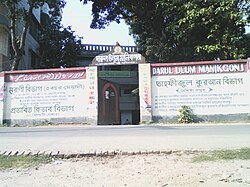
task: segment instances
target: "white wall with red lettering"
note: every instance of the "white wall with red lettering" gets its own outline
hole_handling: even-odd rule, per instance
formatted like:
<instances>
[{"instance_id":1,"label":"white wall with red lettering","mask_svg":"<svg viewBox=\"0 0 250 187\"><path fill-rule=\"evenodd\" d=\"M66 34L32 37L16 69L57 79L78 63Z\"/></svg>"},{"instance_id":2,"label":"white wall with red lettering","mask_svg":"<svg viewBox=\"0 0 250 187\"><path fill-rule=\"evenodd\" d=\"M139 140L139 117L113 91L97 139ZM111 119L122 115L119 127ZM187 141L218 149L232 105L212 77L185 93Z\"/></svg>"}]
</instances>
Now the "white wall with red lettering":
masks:
<instances>
[{"instance_id":1,"label":"white wall with red lettering","mask_svg":"<svg viewBox=\"0 0 250 187\"><path fill-rule=\"evenodd\" d=\"M142 123L147 122L151 122L152 120L152 100L151 102L152 97L151 92L152 94L151 85L151 68L150 64L139 64L139 89L140 107L140 122Z\"/></svg>"},{"instance_id":2,"label":"white wall with red lettering","mask_svg":"<svg viewBox=\"0 0 250 187\"><path fill-rule=\"evenodd\" d=\"M239 61L221 61L201 62L185 63L163 64L151 64L152 88L152 115L159 119L169 119L179 115L179 109L184 105L191 107L196 115L208 116L222 115L226 116L232 114L245 114L245 118L250 112L250 81L249 66L246 60L241 60ZM225 117L224 120L228 120Z\"/></svg>"},{"instance_id":3,"label":"white wall with red lettering","mask_svg":"<svg viewBox=\"0 0 250 187\"><path fill-rule=\"evenodd\" d=\"M97 98L92 98L90 94L93 93L90 91L89 78L96 82L96 80L92 78L97 76L97 72L95 69L93 73L87 75L86 68L68 68L64 69L55 69L39 70L25 71L5 72L5 97L3 118L6 123L17 124L22 125L40 123L86 123L97 120L97 111L93 113L93 105L97 105ZM89 119L89 108L92 108L93 115Z\"/></svg>"}]
</instances>

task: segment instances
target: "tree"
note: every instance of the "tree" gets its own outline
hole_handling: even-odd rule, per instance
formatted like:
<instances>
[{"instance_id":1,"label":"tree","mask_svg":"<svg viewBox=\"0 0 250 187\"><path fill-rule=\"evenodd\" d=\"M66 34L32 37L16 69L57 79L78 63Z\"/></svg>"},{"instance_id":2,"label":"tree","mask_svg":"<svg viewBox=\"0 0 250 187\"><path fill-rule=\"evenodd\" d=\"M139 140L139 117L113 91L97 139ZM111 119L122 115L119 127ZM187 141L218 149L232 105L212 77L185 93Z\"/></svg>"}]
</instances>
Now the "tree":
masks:
<instances>
[{"instance_id":1,"label":"tree","mask_svg":"<svg viewBox=\"0 0 250 187\"><path fill-rule=\"evenodd\" d=\"M203 60L213 60L214 58L227 59L246 58L246 48L238 48L245 38L245 26L250 24L250 11L249 0L191 0L153 0L149 1L145 0L140 0L136 1L130 0L108 0L104 1L94 0L81 0L85 4L89 2L93 2L92 9L93 17L91 25L92 28L105 28L110 22L115 21L119 23L120 19L124 19L126 23L130 26L130 33L134 36L136 43L143 53L149 60L156 61L180 61Z\"/></svg>"},{"instance_id":2,"label":"tree","mask_svg":"<svg viewBox=\"0 0 250 187\"><path fill-rule=\"evenodd\" d=\"M246 57L250 58L250 33L246 34L243 38L242 41L239 45L238 47L246 50Z\"/></svg>"},{"instance_id":3,"label":"tree","mask_svg":"<svg viewBox=\"0 0 250 187\"><path fill-rule=\"evenodd\" d=\"M249 14L250 9L249 6L249 2L244 0L227 0L221 1L213 0L205 1L199 0L192 2L187 2L184 7L185 13L184 17L178 21L181 26L181 31L186 33L186 42L191 41L195 41L194 50L198 57L202 59L214 59L212 58L231 59L244 58L246 54L246 48L239 48L239 45L245 37L245 26L249 24L249 20L245 19ZM191 38L195 35L195 40Z\"/></svg>"},{"instance_id":4,"label":"tree","mask_svg":"<svg viewBox=\"0 0 250 187\"><path fill-rule=\"evenodd\" d=\"M82 38L74 35L74 31L71 30L71 27L64 28L61 24L61 18L56 16L52 16L46 24L42 26L41 35L39 43L40 43L41 65L42 68L57 68L62 66L63 67L75 67L77 66L76 61L77 56L79 56L81 52L83 46L81 42Z\"/></svg>"},{"instance_id":5,"label":"tree","mask_svg":"<svg viewBox=\"0 0 250 187\"><path fill-rule=\"evenodd\" d=\"M31 23L33 16L33 10L43 5L46 3L53 9L59 9L65 5L65 4L64 0L29 0L25 1L19 0L0 0L0 3L4 4L7 8L9 11L10 28L9 26L11 37L11 46L13 50L13 59L11 63L11 70L16 70L18 67L20 60L23 56L27 33ZM22 23L22 28L23 28L21 33L18 33L17 29L17 25L18 23ZM19 2L23 2L24 6L20 6ZM26 5L25 3L27 3L27 7Z\"/></svg>"}]
</instances>

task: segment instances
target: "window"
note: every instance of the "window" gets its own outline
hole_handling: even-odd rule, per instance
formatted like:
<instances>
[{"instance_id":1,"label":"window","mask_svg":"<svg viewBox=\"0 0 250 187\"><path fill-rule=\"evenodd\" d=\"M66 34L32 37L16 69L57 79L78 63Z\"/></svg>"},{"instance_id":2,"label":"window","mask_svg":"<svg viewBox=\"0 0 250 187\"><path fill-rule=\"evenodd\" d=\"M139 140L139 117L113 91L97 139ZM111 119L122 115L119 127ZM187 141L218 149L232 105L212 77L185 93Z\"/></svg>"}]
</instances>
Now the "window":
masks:
<instances>
[{"instance_id":1,"label":"window","mask_svg":"<svg viewBox=\"0 0 250 187\"><path fill-rule=\"evenodd\" d=\"M6 56L8 56L8 47L9 47L8 43L9 37L7 31L4 30L6 29L0 28L0 54L2 54Z\"/></svg>"}]
</instances>

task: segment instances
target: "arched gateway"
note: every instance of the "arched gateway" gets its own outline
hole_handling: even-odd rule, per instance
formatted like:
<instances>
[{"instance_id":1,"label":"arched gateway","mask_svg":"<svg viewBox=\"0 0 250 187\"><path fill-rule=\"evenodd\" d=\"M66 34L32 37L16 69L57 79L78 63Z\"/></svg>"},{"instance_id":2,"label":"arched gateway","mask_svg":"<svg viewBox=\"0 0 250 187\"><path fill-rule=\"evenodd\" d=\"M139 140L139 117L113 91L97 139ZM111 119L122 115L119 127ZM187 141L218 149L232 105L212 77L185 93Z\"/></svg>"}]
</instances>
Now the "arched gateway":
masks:
<instances>
[{"instance_id":1,"label":"arched gateway","mask_svg":"<svg viewBox=\"0 0 250 187\"><path fill-rule=\"evenodd\" d=\"M141 54L134 52L127 52L118 44L110 51L106 53L101 54L95 57L92 62L91 66L97 66L98 70L98 124L126 124L128 120L132 124L138 124L140 121L140 107L139 96L137 93L133 94L133 90L138 90L139 86L139 81L138 64L145 64L145 58Z\"/></svg>"}]
</instances>

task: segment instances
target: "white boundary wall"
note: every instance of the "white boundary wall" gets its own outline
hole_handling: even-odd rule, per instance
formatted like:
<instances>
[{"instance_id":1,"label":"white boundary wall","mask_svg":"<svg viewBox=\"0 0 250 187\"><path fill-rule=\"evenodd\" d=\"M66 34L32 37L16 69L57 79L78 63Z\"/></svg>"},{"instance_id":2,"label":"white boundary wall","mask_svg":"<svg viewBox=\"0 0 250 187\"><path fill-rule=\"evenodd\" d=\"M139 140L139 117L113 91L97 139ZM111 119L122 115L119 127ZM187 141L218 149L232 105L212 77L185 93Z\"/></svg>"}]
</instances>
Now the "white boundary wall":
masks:
<instances>
[{"instance_id":1,"label":"white boundary wall","mask_svg":"<svg viewBox=\"0 0 250 187\"><path fill-rule=\"evenodd\" d=\"M158 121L168 121L175 120L179 114L179 109L184 105L191 107L196 115L200 116L204 120L226 120L224 121L233 120L247 120L247 116L250 112L250 81L249 62L242 60L238 61L222 61L200 62L186 63L164 64L151 64L152 88L152 112L153 120Z\"/></svg>"},{"instance_id":2,"label":"white boundary wall","mask_svg":"<svg viewBox=\"0 0 250 187\"><path fill-rule=\"evenodd\" d=\"M207 121L226 121L249 120L250 106L250 73L249 60L240 60L236 61L219 61L201 62L181 63L139 64L139 89L141 122L161 121L176 122L181 106L186 105L191 107L196 115L200 118ZM98 76L97 67L80 68L52 69L23 71L5 72L0 74L0 124L5 123L23 125L27 125L41 123L83 123L98 124Z\"/></svg>"},{"instance_id":3,"label":"white boundary wall","mask_svg":"<svg viewBox=\"0 0 250 187\"><path fill-rule=\"evenodd\" d=\"M41 70L6 72L5 75L5 97L3 117L4 124L5 123L25 125L40 123L97 123L97 67L90 67L87 68L50 69Z\"/></svg>"}]
</instances>

